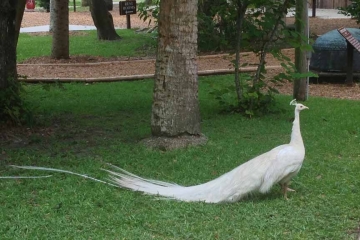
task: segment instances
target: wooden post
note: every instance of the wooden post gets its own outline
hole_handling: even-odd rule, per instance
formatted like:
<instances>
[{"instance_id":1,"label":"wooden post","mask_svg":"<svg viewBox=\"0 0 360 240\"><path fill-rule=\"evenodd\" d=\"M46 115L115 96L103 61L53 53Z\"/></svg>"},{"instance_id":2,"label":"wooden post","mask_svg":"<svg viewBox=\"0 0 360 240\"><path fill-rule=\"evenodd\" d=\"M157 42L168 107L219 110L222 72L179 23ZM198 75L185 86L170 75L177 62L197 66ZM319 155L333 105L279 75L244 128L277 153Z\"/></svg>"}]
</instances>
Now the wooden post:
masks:
<instances>
[{"instance_id":1,"label":"wooden post","mask_svg":"<svg viewBox=\"0 0 360 240\"><path fill-rule=\"evenodd\" d=\"M353 58L354 48L350 42L346 41L347 43L347 71L345 83L349 86L352 86L353 84Z\"/></svg>"},{"instance_id":2,"label":"wooden post","mask_svg":"<svg viewBox=\"0 0 360 240\"><path fill-rule=\"evenodd\" d=\"M125 1L120 1L119 4L119 11L120 15L126 15L126 17L127 29L131 29L131 22L130 15L132 14L136 14L136 1L134 0L127 0Z\"/></svg>"},{"instance_id":3,"label":"wooden post","mask_svg":"<svg viewBox=\"0 0 360 240\"><path fill-rule=\"evenodd\" d=\"M131 23L130 18L130 14L128 14L126 15L127 29L131 29Z\"/></svg>"},{"instance_id":4,"label":"wooden post","mask_svg":"<svg viewBox=\"0 0 360 240\"><path fill-rule=\"evenodd\" d=\"M315 18L316 16L316 0L313 0L312 3L312 17Z\"/></svg>"},{"instance_id":5,"label":"wooden post","mask_svg":"<svg viewBox=\"0 0 360 240\"><path fill-rule=\"evenodd\" d=\"M355 38L352 35L347 29L342 27L343 28L339 28L338 31L346 40L347 46L347 71L345 83L346 84L349 86L353 86L353 65L354 49L356 49L359 53L360 51L360 42Z\"/></svg>"}]
</instances>

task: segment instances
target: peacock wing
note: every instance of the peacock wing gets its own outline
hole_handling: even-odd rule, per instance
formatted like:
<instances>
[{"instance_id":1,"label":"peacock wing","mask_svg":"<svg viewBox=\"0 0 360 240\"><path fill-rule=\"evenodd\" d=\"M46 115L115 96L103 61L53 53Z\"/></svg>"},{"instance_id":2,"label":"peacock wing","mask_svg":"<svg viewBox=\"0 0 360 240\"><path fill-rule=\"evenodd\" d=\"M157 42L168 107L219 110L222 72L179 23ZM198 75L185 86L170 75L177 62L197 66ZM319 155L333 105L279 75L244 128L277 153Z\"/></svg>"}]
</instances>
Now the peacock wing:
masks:
<instances>
[{"instance_id":1,"label":"peacock wing","mask_svg":"<svg viewBox=\"0 0 360 240\"><path fill-rule=\"evenodd\" d=\"M261 193L265 193L269 191L272 186L277 183L286 178L291 177L297 173L300 169L302 164L304 154L300 153L302 152L290 145L284 145L284 147L278 150L276 157L272 160L272 162L269 166L264 175L262 184L259 190Z\"/></svg>"}]
</instances>

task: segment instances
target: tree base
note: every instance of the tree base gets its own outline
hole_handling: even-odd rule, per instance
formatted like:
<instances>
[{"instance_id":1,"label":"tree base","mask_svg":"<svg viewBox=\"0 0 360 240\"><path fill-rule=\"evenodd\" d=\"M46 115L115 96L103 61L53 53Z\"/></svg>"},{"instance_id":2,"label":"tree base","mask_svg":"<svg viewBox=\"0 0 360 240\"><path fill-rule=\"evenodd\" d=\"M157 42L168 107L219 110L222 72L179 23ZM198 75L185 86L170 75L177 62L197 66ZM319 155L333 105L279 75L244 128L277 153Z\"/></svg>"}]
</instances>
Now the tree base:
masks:
<instances>
[{"instance_id":1,"label":"tree base","mask_svg":"<svg viewBox=\"0 0 360 240\"><path fill-rule=\"evenodd\" d=\"M153 137L147 138L141 141L142 144L149 148L156 149L164 151L167 151L176 149L185 148L191 146L205 145L208 139L205 135L201 134L202 135L186 135L174 137Z\"/></svg>"}]
</instances>

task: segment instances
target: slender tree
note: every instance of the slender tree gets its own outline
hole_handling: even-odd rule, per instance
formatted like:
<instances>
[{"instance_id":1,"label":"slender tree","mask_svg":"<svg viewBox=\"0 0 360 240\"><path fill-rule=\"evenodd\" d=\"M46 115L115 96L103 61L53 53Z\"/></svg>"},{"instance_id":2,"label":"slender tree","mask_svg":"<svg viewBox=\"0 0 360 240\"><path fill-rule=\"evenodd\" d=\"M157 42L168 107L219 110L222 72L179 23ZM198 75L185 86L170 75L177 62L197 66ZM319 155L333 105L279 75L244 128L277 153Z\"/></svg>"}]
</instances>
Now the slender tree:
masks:
<instances>
[{"instance_id":1,"label":"slender tree","mask_svg":"<svg viewBox=\"0 0 360 240\"><path fill-rule=\"evenodd\" d=\"M54 7L55 7L54 1L57 1L55 0L50 0L49 6L50 14L49 30L50 34L51 32L52 34L54 27L55 22L54 24L55 17L55 11Z\"/></svg>"},{"instance_id":2,"label":"slender tree","mask_svg":"<svg viewBox=\"0 0 360 240\"><path fill-rule=\"evenodd\" d=\"M65 59L69 58L69 17L68 0L57 0L53 2L54 20L53 33L53 39L52 44L51 57L57 59Z\"/></svg>"},{"instance_id":3,"label":"slender tree","mask_svg":"<svg viewBox=\"0 0 360 240\"><path fill-rule=\"evenodd\" d=\"M298 38L298 42L299 46L295 48L295 64L296 68L299 73L307 73L308 71L307 58L306 53L303 46L309 43L303 41L302 36L305 36L308 40L308 33L307 29L308 25L308 14L307 1L300 0L296 0L296 4L295 25L296 31L299 33ZM307 100L307 77L303 77L295 80L294 79L293 97L299 101L303 101Z\"/></svg>"}]
</instances>

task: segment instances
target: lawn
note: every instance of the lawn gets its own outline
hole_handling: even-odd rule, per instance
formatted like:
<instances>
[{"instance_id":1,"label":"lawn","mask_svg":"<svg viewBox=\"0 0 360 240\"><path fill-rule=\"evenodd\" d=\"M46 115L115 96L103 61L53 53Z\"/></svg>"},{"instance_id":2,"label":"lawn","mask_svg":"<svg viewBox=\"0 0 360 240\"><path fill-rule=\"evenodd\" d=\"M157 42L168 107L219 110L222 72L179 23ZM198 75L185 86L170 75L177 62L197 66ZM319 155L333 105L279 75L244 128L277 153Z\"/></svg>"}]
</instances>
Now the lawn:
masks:
<instances>
[{"instance_id":1,"label":"lawn","mask_svg":"<svg viewBox=\"0 0 360 240\"><path fill-rule=\"evenodd\" d=\"M234 204L223 204L185 203L173 201L157 201L152 197L116 188L71 175L56 173L50 178L42 179L0 180L2 192L0 216L3 221L0 227L2 239L230 239L352 239L351 231L359 227L360 219L359 195L360 191L360 173L359 122L360 103L356 101L316 98L312 98L305 104L311 109L301 113L301 126L307 153L302 170L291 185L298 192L290 193L290 201L284 201L277 185L269 194L252 196L245 200ZM235 114L221 114L217 104L208 93L210 84L215 81L230 82L232 77L226 76L200 78L200 99L202 119L202 131L210 139L205 146L167 152L145 149L138 141L151 135L149 125L151 111L152 81L93 84L64 84L64 90L56 88L49 91L38 85L27 85L27 99L36 109L36 115L39 121L32 135L24 132L11 141L2 143L1 175L41 175L45 172L18 170L7 167L8 164L33 165L60 168L85 174L105 180L107 174L99 169L111 163L143 176L189 185L201 183L219 176L253 157L289 140L294 107L288 105L291 96L278 96L278 103L285 111L279 114L249 120Z\"/></svg>"},{"instance_id":2,"label":"lawn","mask_svg":"<svg viewBox=\"0 0 360 240\"><path fill-rule=\"evenodd\" d=\"M1 195L0 199L1 239L252 239L354 239L360 223L360 150L359 101L342 100L310 97L305 103L310 109L301 113L301 128L306 150L306 156L302 169L290 186L297 191L289 194L289 201L284 200L278 186L274 186L269 194L253 195L238 203L226 204L185 203L176 201L156 200L152 197L113 187L76 176L60 173L51 173L53 177L41 179L0 179ZM9 131L7 140L0 141L0 176L20 175L25 176L50 174L45 172L14 169L7 165L32 165L65 169L105 180L108 174L100 169L106 167L109 162L141 176L187 185L199 184L211 180L256 156L290 140L294 106L289 106L290 96L277 96L278 106L284 110L279 113L258 118L248 119L239 115L222 113L217 101L209 94L212 85L232 84L233 76L226 75L199 78L199 96L202 120L202 131L209 139L208 143L204 146L166 152L148 149L142 146L139 141L151 135L150 124L153 82L149 80L130 82L84 84L77 83L65 84L60 88L53 85L25 85L26 99L33 108L37 122L33 128L23 127ZM82 54L87 54L99 46L94 45ZM24 40L21 34L19 45ZM25 54L22 59L31 57ZM32 39L38 45L37 38Z\"/></svg>"},{"instance_id":3,"label":"lawn","mask_svg":"<svg viewBox=\"0 0 360 240\"><path fill-rule=\"evenodd\" d=\"M155 34L149 34L137 33L133 30L124 29L120 29L116 32L122 37L121 41L99 41L97 38L97 34L96 30L86 31L79 31L75 34L70 36L69 45L69 49L70 55L85 55L109 57L118 56L123 56L130 57L142 55L154 54L155 52L154 48L156 41ZM51 51L52 35L37 35L22 33L19 38L17 49L17 60L19 63L31 57L50 56Z\"/></svg>"}]
</instances>

